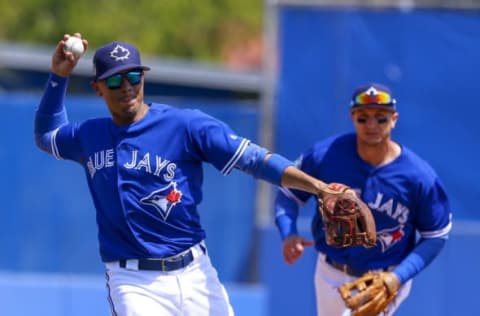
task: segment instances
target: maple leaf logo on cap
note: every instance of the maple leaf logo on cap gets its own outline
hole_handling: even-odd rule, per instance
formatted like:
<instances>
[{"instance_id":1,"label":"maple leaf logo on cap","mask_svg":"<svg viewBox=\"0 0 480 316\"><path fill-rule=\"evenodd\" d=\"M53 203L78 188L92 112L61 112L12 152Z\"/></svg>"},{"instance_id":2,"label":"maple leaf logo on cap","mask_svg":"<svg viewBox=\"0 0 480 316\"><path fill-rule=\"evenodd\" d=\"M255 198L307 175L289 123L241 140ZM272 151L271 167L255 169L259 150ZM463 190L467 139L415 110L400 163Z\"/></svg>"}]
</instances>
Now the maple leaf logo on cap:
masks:
<instances>
[{"instance_id":1,"label":"maple leaf logo on cap","mask_svg":"<svg viewBox=\"0 0 480 316\"><path fill-rule=\"evenodd\" d=\"M110 57L114 58L116 62L117 61L121 61L126 60L128 59L130 55L130 51L126 48L118 44L115 47L110 53Z\"/></svg>"}]
</instances>

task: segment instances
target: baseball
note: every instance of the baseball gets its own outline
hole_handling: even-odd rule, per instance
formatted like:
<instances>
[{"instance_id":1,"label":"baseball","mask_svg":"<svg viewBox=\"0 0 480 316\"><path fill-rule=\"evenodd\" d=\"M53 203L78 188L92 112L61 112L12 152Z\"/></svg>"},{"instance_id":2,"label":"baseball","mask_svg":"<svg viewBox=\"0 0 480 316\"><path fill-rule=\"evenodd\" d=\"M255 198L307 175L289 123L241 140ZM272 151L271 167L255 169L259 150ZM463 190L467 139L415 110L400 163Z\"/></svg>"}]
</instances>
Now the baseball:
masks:
<instances>
[{"instance_id":1,"label":"baseball","mask_svg":"<svg viewBox=\"0 0 480 316\"><path fill-rule=\"evenodd\" d=\"M84 46L82 40L79 38L74 36L70 36L65 42L64 49L65 52L72 52L75 57L75 58L79 58L83 55L84 51Z\"/></svg>"}]
</instances>

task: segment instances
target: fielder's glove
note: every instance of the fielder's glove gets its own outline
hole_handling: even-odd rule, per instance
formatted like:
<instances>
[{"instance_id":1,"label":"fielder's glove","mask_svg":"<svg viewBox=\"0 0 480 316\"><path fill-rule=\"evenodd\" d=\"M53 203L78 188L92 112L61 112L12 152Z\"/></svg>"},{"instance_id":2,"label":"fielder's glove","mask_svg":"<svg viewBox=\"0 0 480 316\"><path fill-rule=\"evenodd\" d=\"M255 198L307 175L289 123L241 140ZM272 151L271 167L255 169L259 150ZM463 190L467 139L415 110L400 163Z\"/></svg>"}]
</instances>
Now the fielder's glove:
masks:
<instances>
[{"instance_id":1,"label":"fielder's glove","mask_svg":"<svg viewBox=\"0 0 480 316\"><path fill-rule=\"evenodd\" d=\"M366 247L371 247L376 245L376 228L373 216L367 205L357 197L353 190L343 184L331 183L322 193L318 198L318 209L322 217L323 222L325 225L325 231L326 243L331 246L338 247L344 247L360 245Z\"/></svg>"},{"instance_id":2,"label":"fielder's glove","mask_svg":"<svg viewBox=\"0 0 480 316\"><path fill-rule=\"evenodd\" d=\"M375 316L385 311L388 306L396 296L400 285L400 283L396 275L390 272L368 272L352 282L348 282L339 287L338 290L347 307L351 309L351 316Z\"/></svg>"}]
</instances>

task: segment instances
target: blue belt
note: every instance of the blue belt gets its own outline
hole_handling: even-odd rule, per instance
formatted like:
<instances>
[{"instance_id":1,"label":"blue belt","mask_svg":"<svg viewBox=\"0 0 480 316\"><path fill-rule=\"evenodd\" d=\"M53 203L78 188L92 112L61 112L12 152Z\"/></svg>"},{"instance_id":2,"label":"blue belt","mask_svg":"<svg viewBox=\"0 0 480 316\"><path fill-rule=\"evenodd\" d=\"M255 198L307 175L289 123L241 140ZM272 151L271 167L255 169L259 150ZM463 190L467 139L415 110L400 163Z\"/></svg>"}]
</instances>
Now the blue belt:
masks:
<instances>
[{"instance_id":1,"label":"blue belt","mask_svg":"<svg viewBox=\"0 0 480 316\"><path fill-rule=\"evenodd\" d=\"M158 271L167 272L185 268L195 259L191 248L189 250L179 255L167 258L161 259L162 258L154 259L138 259L138 270ZM119 260L119 266L122 268L128 268L127 260ZM199 245L204 255L206 252L206 248L201 244Z\"/></svg>"}]
</instances>

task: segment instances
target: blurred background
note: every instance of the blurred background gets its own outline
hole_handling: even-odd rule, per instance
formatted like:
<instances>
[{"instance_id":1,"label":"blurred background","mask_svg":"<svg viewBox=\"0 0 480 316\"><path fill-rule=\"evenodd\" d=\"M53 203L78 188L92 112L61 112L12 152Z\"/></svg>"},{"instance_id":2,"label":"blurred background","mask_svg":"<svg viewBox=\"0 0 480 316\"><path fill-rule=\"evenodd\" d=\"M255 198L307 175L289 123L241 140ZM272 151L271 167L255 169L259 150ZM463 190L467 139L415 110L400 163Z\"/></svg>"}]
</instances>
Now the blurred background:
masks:
<instances>
[{"instance_id":1,"label":"blurred background","mask_svg":"<svg viewBox=\"0 0 480 316\"><path fill-rule=\"evenodd\" d=\"M414 150L434 167L447 188L454 211L454 225L449 242L437 260L415 279L412 294L395 315L478 316L475 303L480 263L480 214L476 208L480 201L478 162L480 158L479 94L477 86L480 65L480 0L238 0L114 1L0 0L0 107L3 111L0 155L1 177L0 186L0 295L1 315L108 315L103 265L98 252L95 214L82 169L70 162L60 162L38 150L33 144L33 119L50 67L51 53L64 33L80 32L91 43L70 81L66 102L71 122L108 114L103 101L90 91L90 81L93 74L92 57L95 48L114 40L131 42L141 49L144 63L153 69L146 76L146 101L164 102L181 107L198 108L225 121L240 134L292 159L315 141L331 134L351 130L348 114L349 98L354 87L369 82L381 82L391 87L398 102L400 117L393 138ZM228 290L237 315L264 316L315 315L313 276L316 253L310 248L295 266L286 266L281 257L281 241L272 220L272 199L276 188L237 172L225 178L209 165L205 167L204 200L198 209L207 232L207 243L212 260ZM310 238L309 221L314 211L313 204L306 204L299 219L299 231Z\"/></svg>"}]
</instances>

